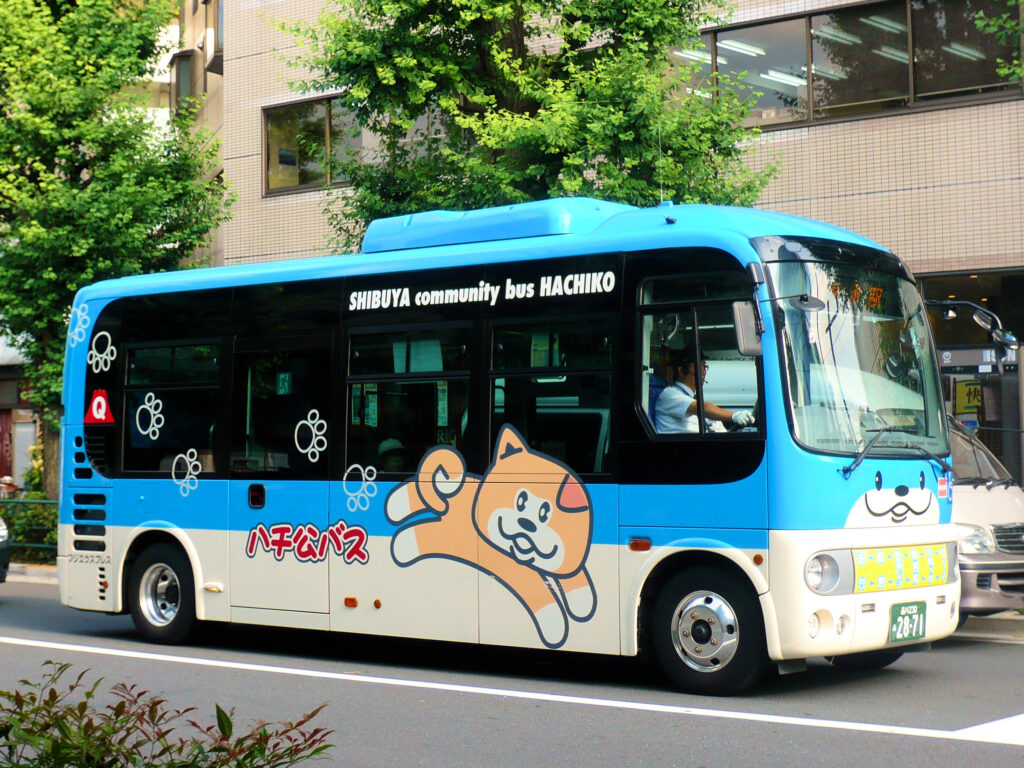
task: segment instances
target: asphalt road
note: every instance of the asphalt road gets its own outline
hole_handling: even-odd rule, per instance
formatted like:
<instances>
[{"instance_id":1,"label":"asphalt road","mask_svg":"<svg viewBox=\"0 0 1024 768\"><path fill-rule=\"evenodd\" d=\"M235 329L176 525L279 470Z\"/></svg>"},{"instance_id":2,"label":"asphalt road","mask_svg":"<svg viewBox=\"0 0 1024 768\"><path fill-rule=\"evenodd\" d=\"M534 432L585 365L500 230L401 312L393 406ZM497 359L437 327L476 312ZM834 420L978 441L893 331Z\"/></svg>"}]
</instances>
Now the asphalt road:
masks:
<instances>
[{"instance_id":1,"label":"asphalt road","mask_svg":"<svg viewBox=\"0 0 1024 768\"><path fill-rule=\"evenodd\" d=\"M238 722L291 720L321 704L328 705L314 723L334 730L326 765L351 766L786 766L928 767L969 764L1000 766L1024 763L1024 702L1019 681L1024 677L1024 621L971 620L962 632L926 653L909 654L888 669L870 673L839 670L817 659L805 673L772 678L749 695L725 699L683 695L664 686L655 669L634 660L579 654L525 651L240 626L212 625L189 647L154 646L136 638L129 618L74 611L60 606L54 584L13 581L0 586L0 689L12 691L23 677L38 678L45 660L66 661L109 683L129 681L168 699L172 707L197 706L196 718L213 723L214 702L235 709Z\"/></svg>"}]
</instances>

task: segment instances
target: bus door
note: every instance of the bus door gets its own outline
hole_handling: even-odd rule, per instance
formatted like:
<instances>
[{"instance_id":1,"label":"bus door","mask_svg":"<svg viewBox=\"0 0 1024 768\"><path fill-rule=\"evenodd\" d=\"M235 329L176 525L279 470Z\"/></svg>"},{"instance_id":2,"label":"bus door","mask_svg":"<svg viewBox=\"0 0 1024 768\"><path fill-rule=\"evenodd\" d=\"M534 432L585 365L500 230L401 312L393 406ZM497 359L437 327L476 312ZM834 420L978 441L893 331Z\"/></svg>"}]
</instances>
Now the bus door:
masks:
<instances>
[{"instance_id":1,"label":"bus door","mask_svg":"<svg viewBox=\"0 0 1024 768\"><path fill-rule=\"evenodd\" d=\"M329 335L305 336L268 340L236 340L233 371L230 461L231 573L231 605L235 607L329 613L328 566L331 553L329 534L329 454L334 436L330 429L331 342Z\"/></svg>"}]
</instances>

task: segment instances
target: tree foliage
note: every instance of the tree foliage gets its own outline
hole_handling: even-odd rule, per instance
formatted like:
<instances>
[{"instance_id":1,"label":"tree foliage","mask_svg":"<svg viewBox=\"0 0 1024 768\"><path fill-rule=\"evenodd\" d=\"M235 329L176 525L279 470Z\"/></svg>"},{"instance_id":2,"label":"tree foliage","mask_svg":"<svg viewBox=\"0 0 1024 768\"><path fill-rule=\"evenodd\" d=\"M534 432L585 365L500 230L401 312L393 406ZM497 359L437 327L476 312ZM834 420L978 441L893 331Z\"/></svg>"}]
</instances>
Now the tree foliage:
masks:
<instances>
[{"instance_id":1,"label":"tree foliage","mask_svg":"<svg viewBox=\"0 0 1024 768\"><path fill-rule=\"evenodd\" d=\"M1011 82L1018 82L1024 79L1024 60L1022 60L1020 42L1024 27L1022 23L1019 0L1003 0L1006 8L1006 12L987 15L983 12L978 13L975 21L980 31L993 35L1002 44L1011 46L1014 52L1013 58L1009 60L998 59L998 72L1000 76Z\"/></svg>"},{"instance_id":2,"label":"tree foliage","mask_svg":"<svg viewBox=\"0 0 1024 768\"><path fill-rule=\"evenodd\" d=\"M208 137L192 131L193 115L181 110L167 126L158 126L145 106L143 83L152 76L161 49L158 39L178 9L172 0L3 0L0 4L0 332L10 336L25 358L29 400L52 426L59 414L64 343L74 294L82 286L97 280L173 268L207 242L210 231L226 218L226 196L221 184L210 177L217 150Z\"/></svg>"},{"instance_id":3,"label":"tree foliage","mask_svg":"<svg viewBox=\"0 0 1024 768\"><path fill-rule=\"evenodd\" d=\"M297 86L307 90L339 93L338 100L352 114L357 125L379 137L379 147L348 155L333 150L334 177L346 176L352 184L333 217L346 245L356 244L366 222L377 217L434 208L497 205L556 196L584 195L647 206L664 197L681 202L754 203L772 172L754 173L743 164L744 144L757 133L741 126L749 108L723 80L713 100L708 91L688 86L694 71L683 58L668 56L672 47L699 47L699 27L712 19L695 0L335 0L314 24L285 25L305 47L295 63L313 75Z\"/></svg>"}]
</instances>

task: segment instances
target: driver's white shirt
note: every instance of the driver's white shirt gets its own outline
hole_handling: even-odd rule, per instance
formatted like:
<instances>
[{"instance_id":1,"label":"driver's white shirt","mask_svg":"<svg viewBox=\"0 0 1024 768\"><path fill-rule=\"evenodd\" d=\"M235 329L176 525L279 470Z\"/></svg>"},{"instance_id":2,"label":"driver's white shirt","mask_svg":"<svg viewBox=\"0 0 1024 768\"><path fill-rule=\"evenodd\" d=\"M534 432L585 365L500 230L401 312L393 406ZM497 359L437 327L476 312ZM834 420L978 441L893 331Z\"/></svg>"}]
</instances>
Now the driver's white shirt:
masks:
<instances>
[{"instance_id":1,"label":"driver's white shirt","mask_svg":"<svg viewBox=\"0 0 1024 768\"><path fill-rule=\"evenodd\" d=\"M698 415L686 413L695 398L693 391L681 382L676 382L664 390L659 396L655 406L655 428L658 433L700 433Z\"/></svg>"}]
</instances>

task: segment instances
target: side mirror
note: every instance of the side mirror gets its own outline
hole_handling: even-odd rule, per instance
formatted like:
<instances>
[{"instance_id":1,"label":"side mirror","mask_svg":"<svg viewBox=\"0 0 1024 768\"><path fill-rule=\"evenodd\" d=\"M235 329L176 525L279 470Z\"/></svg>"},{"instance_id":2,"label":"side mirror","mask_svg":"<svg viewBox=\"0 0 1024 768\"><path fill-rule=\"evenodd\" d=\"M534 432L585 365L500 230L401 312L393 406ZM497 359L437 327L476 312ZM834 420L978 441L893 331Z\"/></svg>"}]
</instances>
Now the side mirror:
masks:
<instances>
[{"instance_id":1,"label":"side mirror","mask_svg":"<svg viewBox=\"0 0 1024 768\"><path fill-rule=\"evenodd\" d=\"M735 301L732 305L737 347L741 355L758 357L762 355L762 348L761 337L759 333L755 308L753 302L747 301Z\"/></svg>"},{"instance_id":2,"label":"side mirror","mask_svg":"<svg viewBox=\"0 0 1024 768\"><path fill-rule=\"evenodd\" d=\"M982 309L978 309L973 314L973 321L986 330L991 332L994 328L998 327L995 318L988 312Z\"/></svg>"},{"instance_id":3,"label":"side mirror","mask_svg":"<svg viewBox=\"0 0 1024 768\"><path fill-rule=\"evenodd\" d=\"M991 331L991 335L994 342L1002 351L1019 349L1020 344L1017 338L1013 333L1001 328L997 328Z\"/></svg>"}]
</instances>

